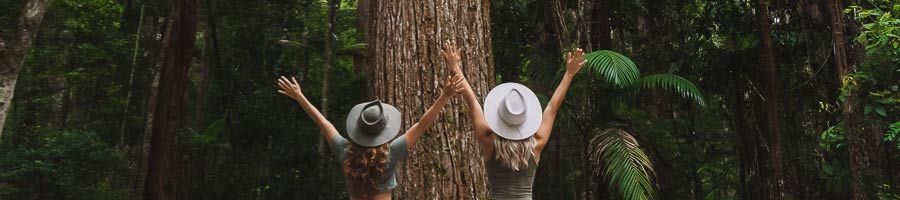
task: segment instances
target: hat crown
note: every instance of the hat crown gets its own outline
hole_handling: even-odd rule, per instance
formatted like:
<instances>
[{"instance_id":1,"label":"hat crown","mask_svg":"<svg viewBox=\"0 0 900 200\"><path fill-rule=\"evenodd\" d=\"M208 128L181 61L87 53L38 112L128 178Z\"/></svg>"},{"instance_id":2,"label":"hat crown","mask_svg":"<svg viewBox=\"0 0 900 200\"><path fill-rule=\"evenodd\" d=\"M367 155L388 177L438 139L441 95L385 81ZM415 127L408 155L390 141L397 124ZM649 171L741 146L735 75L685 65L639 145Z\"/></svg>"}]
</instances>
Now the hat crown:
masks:
<instances>
[{"instance_id":1,"label":"hat crown","mask_svg":"<svg viewBox=\"0 0 900 200\"><path fill-rule=\"evenodd\" d=\"M521 92L516 89L511 89L503 99L503 101L499 107L500 111L500 118L506 123L512 125L518 125L523 123L526 119L526 110L527 105Z\"/></svg>"},{"instance_id":2,"label":"hat crown","mask_svg":"<svg viewBox=\"0 0 900 200\"><path fill-rule=\"evenodd\" d=\"M382 106L380 101L376 100L369 103L364 106L362 112L359 116L359 125L362 131L368 134L373 134L381 132L384 128L387 120L384 114L384 110Z\"/></svg>"}]
</instances>

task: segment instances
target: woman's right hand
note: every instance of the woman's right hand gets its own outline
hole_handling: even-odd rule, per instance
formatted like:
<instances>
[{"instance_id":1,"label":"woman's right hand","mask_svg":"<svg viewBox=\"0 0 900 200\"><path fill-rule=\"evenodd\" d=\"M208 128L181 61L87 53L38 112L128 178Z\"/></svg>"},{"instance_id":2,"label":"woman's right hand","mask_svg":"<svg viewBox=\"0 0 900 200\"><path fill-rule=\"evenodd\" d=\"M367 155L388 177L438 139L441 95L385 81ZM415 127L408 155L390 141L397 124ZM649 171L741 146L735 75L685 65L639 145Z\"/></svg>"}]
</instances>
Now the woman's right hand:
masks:
<instances>
[{"instance_id":1,"label":"woman's right hand","mask_svg":"<svg viewBox=\"0 0 900 200\"><path fill-rule=\"evenodd\" d=\"M283 76L281 76L278 80L278 85L280 88L278 92L293 99L297 101L299 101L303 98L304 98L300 85L293 76L290 80Z\"/></svg>"},{"instance_id":2,"label":"woman's right hand","mask_svg":"<svg viewBox=\"0 0 900 200\"><path fill-rule=\"evenodd\" d=\"M456 75L451 77L448 76L443 82L441 94L442 98L443 97L449 98L454 96L460 92L465 89L464 84L464 80L462 76L460 75Z\"/></svg>"},{"instance_id":3,"label":"woman's right hand","mask_svg":"<svg viewBox=\"0 0 900 200\"><path fill-rule=\"evenodd\" d=\"M461 65L461 50L455 42L447 41L445 45L442 47L441 52L451 71L458 74L462 74Z\"/></svg>"}]
</instances>

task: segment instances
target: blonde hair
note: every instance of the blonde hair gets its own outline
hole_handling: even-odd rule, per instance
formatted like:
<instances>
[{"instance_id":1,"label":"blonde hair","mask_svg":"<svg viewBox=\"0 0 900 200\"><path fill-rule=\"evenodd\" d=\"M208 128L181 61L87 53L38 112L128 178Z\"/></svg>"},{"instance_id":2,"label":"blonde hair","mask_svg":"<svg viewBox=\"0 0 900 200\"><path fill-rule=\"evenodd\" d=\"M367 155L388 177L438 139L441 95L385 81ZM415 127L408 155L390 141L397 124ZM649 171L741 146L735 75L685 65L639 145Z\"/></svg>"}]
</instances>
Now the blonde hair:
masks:
<instances>
[{"instance_id":1,"label":"blonde hair","mask_svg":"<svg viewBox=\"0 0 900 200\"><path fill-rule=\"evenodd\" d=\"M534 156L534 148L537 140L532 136L522 140L511 140L496 136L493 142L494 148L494 157L500 162L502 166L507 167L516 171L528 167L530 161Z\"/></svg>"}]
</instances>

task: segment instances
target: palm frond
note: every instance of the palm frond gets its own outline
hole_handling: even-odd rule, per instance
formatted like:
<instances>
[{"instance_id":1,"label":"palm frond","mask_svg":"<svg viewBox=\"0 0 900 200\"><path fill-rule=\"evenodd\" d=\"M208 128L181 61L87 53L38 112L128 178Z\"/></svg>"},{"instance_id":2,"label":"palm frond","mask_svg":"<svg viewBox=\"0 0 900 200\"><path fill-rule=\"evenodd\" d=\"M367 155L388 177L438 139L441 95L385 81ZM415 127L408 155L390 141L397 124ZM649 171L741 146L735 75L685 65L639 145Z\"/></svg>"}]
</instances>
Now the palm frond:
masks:
<instances>
[{"instance_id":1,"label":"palm frond","mask_svg":"<svg viewBox=\"0 0 900 200\"><path fill-rule=\"evenodd\" d=\"M646 76L639 79L630 87L634 87L632 91L636 92L647 89L662 89L678 93L680 95L684 98L693 101L701 106L705 106L705 102L701 90L690 81L680 76L672 74L653 74L655 75Z\"/></svg>"},{"instance_id":2,"label":"palm frond","mask_svg":"<svg viewBox=\"0 0 900 200\"><path fill-rule=\"evenodd\" d=\"M625 56L613 51L606 50L602 50L589 53L585 55L585 59L589 68L604 78L608 82L619 88L623 88L635 82L640 76L639 70L638 69L632 60Z\"/></svg>"},{"instance_id":3,"label":"palm frond","mask_svg":"<svg viewBox=\"0 0 900 200\"><path fill-rule=\"evenodd\" d=\"M649 157L641 150L636 140L628 133L622 129L614 128L609 128L598 131L591 141L591 147L593 148L590 153L595 166L601 166L593 173L597 176L603 176L609 184L609 189L621 199L632 200L656 199L656 192L654 184L651 180L655 173L652 168Z\"/></svg>"}]
</instances>

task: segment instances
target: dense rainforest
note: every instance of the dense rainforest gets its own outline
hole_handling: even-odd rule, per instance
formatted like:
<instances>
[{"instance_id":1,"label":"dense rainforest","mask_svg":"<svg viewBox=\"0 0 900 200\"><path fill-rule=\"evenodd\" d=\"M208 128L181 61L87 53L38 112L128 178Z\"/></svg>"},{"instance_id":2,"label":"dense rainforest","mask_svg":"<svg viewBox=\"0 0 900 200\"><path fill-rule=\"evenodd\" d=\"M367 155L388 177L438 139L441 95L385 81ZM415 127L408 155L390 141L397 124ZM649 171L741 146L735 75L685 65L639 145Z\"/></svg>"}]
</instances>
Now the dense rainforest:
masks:
<instances>
[{"instance_id":1,"label":"dense rainforest","mask_svg":"<svg viewBox=\"0 0 900 200\"><path fill-rule=\"evenodd\" d=\"M546 105L565 69L564 54L580 47L586 51L587 66L575 78L538 167L533 193L537 199L900 199L900 0L736 0L636 1L604 0L260 0L0 0L0 199L349 199L338 159L329 150L317 126L295 102L276 93L278 76L295 76L312 103L341 131L352 105L379 98L403 111L403 127L409 127L439 95L441 78L449 75L439 49L451 41L460 45L466 77L480 100L495 85L513 81L530 87ZM394 199L486 199L488 188L473 136L464 100L454 97L409 157L398 168Z\"/></svg>"}]
</instances>

